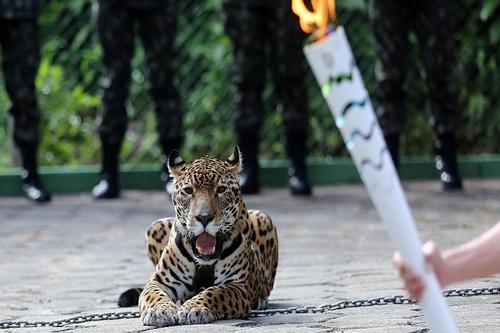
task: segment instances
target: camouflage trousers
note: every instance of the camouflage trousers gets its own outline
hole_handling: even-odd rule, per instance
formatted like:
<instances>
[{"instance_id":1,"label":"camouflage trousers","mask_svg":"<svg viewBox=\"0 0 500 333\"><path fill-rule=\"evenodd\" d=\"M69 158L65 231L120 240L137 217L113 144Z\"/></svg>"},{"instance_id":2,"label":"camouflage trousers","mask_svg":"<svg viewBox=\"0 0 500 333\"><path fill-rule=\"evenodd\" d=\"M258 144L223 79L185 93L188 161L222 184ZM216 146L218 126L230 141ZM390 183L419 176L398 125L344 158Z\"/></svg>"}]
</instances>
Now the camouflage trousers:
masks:
<instances>
[{"instance_id":1,"label":"camouflage trousers","mask_svg":"<svg viewBox=\"0 0 500 333\"><path fill-rule=\"evenodd\" d=\"M103 105L104 113L99 129L100 137L104 144L111 145L121 145L127 126L128 119L126 108L126 101L128 96L131 72L131 61L134 49L134 40L136 24L145 50L145 59L148 69L150 85L150 92L155 103L155 110L157 121L157 129L162 145L174 142L176 147L181 141L181 132L182 118L179 94L174 82L174 75L172 67L173 53L173 45L176 32L176 1L172 0L165 5L150 9L138 9L128 7L119 1L99 1L98 20L98 35L103 51L103 61L105 69Z\"/></svg>"},{"instance_id":2,"label":"camouflage trousers","mask_svg":"<svg viewBox=\"0 0 500 333\"><path fill-rule=\"evenodd\" d=\"M13 118L14 122L14 140L17 145L25 144L36 145L40 138L39 125L41 114L37 104L35 81L40 61L38 27L37 20L35 17L26 19L4 19L0 18L0 43L2 51L2 65L6 90L11 102L11 106L9 111Z\"/></svg>"},{"instance_id":3,"label":"camouflage trousers","mask_svg":"<svg viewBox=\"0 0 500 333\"><path fill-rule=\"evenodd\" d=\"M262 95L266 84L267 68L271 71L276 101L282 110L282 116L285 132L305 132L308 125L308 119L307 96L304 84L305 68L304 56L302 51L304 36L300 29L298 19L291 10L290 2L280 0L271 5L261 6L257 5L253 6L237 1L224 1L225 25L226 32L232 41L235 61L234 68L234 80L236 99L235 128L238 133L258 132L262 123L264 110Z\"/></svg>"},{"instance_id":4,"label":"camouflage trousers","mask_svg":"<svg viewBox=\"0 0 500 333\"><path fill-rule=\"evenodd\" d=\"M381 0L369 0L370 13L375 37L378 59L376 74L380 96L380 105L377 109L381 125L386 135L400 134L407 111L406 98L407 92L405 82L409 56L409 29L414 29L418 38L422 63L432 112L431 123L436 133L441 134L455 132L459 119L459 113L456 95L452 88L454 63L453 50L452 11L453 0L413 0L403 1Z\"/></svg>"}]
</instances>

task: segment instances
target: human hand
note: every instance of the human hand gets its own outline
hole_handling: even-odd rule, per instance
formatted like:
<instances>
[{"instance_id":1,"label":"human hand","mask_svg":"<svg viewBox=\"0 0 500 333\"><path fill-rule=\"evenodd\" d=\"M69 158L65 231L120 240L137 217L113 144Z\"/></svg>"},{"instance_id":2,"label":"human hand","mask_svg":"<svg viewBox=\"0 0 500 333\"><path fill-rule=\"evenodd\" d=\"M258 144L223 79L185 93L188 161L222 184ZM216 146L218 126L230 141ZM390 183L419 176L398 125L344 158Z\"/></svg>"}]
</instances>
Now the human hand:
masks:
<instances>
[{"instance_id":1,"label":"human hand","mask_svg":"<svg viewBox=\"0 0 500 333\"><path fill-rule=\"evenodd\" d=\"M399 274L404 283L407 290L412 298L419 300L422 298L425 287L425 283L422 276L412 270L408 264L404 261L399 252L396 252L393 257L393 262L399 272ZM433 270L441 287L446 284L445 277L447 272L446 263L440 251L434 242L430 241L423 245L422 249L425 262L426 270L430 269Z\"/></svg>"}]
</instances>

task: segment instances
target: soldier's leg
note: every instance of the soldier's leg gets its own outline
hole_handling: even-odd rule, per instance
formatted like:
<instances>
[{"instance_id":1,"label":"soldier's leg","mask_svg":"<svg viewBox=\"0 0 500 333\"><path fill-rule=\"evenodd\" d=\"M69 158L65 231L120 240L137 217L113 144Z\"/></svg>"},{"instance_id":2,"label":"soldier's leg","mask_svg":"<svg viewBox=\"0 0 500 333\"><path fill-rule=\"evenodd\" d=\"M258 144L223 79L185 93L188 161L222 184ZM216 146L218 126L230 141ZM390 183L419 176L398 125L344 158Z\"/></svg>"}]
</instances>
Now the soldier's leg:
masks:
<instances>
[{"instance_id":1,"label":"soldier's leg","mask_svg":"<svg viewBox=\"0 0 500 333\"><path fill-rule=\"evenodd\" d=\"M103 61L105 73L103 83L103 116L99 127L99 131L102 147L102 163L101 180L92 191L95 198L101 199L106 198L115 198L119 196L118 172L120 148L127 128L127 120L126 101L128 93L130 78L130 65L133 52L134 28L134 18L124 5L117 2L99 1L97 28L98 36L103 52Z\"/></svg>"},{"instance_id":2,"label":"soldier's leg","mask_svg":"<svg viewBox=\"0 0 500 333\"><path fill-rule=\"evenodd\" d=\"M441 0L431 1L418 1L419 10L416 19L416 29L420 44L422 61L424 66L427 86L431 103L432 115L431 122L437 135L435 142L437 153L436 165L441 172L444 190L462 189L462 183L457 164L457 149L455 135L460 116L456 93L453 88L454 74L454 67L453 26L454 18L451 11L454 2L450 0Z\"/></svg>"},{"instance_id":3,"label":"soldier's leg","mask_svg":"<svg viewBox=\"0 0 500 333\"><path fill-rule=\"evenodd\" d=\"M268 8L264 6L251 7L238 1L228 1L224 3L225 23L225 30L232 42L234 56L233 81L235 92L236 111L234 117L234 125L237 137L237 141L244 158L243 169L240 176L241 193L250 194L257 193L259 189L259 181L258 148L264 108L262 98L262 94L265 86L266 68L265 47L272 32L266 30L265 14Z\"/></svg>"},{"instance_id":4,"label":"soldier's leg","mask_svg":"<svg viewBox=\"0 0 500 333\"><path fill-rule=\"evenodd\" d=\"M309 123L307 91L304 82L306 65L302 48L305 37L300 28L297 17L292 11L288 1L277 1L273 17L269 20L272 26L270 30L273 31L273 42L271 43L273 78L276 94L282 110L282 116L286 141L285 146L287 156L289 160L289 187L292 194L299 195L311 195L311 188L307 179L306 159L307 155L307 132Z\"/></svg>"},{"instance_id":5,"label":"soldier's leg","mask_svg":"<svg viewBox=\"0 0 500 333\"><path fill-rule=\"evenodd\" d=\"M41 115L37 104L35 84L35 80L40 60L37 18L19 20L2 20L2 26L0 30L0 40L2 47L2 64L7 92L11 101L10 112L14 120L14 141L20 151L22 158L22 165L23 191L29 199L40 203L50 201L50 194L44 190L37 172L37 158L38 144L40 139L39 126Z\"/></svg>"},{"instance_id":6,"label":"soldier's leg","mask_svg":"<svg viewBox=\"0 0 500 333\"><path fill-rule=\"evenodd\" d=\"M157 120L157 128L160 144L163 154L162 160L166 163L166 158L173 149L180 149L183 140L182 125L182 112L179 94L175 82L175 75L172 63L174 56L174 43L176 34L177 16L177 1L171 0L155 9L140 11L138 14L141 37L144 45L150 83L150 91L156 105L155 111ZM172 191L173 178L169 177L167 165L163 163L162 179L166 184L166 190L170 195Z\"/></svg>"},{"instance_id":7,"label":"soldier's leg","mask_svg":"<svg viewBox=\"0 0 500 333\"><path fill-rule=\"evenodd\" d=\"M376 110L392 157L396 167L399 167L399 138L407 109L405 80L407 68L408 46L408 28L410 17L406 3L401 1L381 0L369 0L370 17L373 29L378 59L376 67L376 76L379 94L379 105Z\"/></svg>"}]
</instances>

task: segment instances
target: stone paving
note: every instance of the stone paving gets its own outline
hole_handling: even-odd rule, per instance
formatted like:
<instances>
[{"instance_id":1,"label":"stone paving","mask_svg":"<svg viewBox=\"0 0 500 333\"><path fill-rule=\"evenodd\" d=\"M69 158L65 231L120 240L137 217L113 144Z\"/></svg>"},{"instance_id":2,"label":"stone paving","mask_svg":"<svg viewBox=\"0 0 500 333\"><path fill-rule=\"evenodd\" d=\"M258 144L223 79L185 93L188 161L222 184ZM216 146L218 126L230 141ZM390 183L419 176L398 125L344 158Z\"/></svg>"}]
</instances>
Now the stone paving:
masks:
<instances>
[{"instance_id":1,"label":"stone paving","mask_svg":"<svg viewBox=\"0 0 500 333\"><path fill-rule=\"evenodd\" d=\"M55 320L82 314L137 310L117 308L117 296L127 288L144 284L153 269L146 257L143 242L144 231L153 220L174 213L170 201L162 192L125 192L123 199L105 202L94 202L86 195L58 195L50 206L38 207L20 198L0 198L0 320ZM280 243L280 262L274 289L270 298L270 308L311 305L317 306L349 299L361 299L405 294L390 261L393 250L382 224L378 219L366 193L361 185L317 187L312 198L300 199L290 197L286 189L265 189L261 195L246 197L247 206L263 210L271 215L278 228ZM93 322L59 328L9 329L0 332L138 332L148 331L171 332L416 332L426 327L418 305L387 305L348 309L322 314L305 314L283 315L245 320L220 321L206 325L180 326L158 329L142 326L138 319ZM437 182L408 183L404 185L422 238L435 240L445 248L478 235L500 219L500 180L468 181L464 193L443 193ZM448 302L462 332L500 332L500 295L450 298ZM462 284L456 287L500 287L500 275Z\"/></svg>"}]
</instances>

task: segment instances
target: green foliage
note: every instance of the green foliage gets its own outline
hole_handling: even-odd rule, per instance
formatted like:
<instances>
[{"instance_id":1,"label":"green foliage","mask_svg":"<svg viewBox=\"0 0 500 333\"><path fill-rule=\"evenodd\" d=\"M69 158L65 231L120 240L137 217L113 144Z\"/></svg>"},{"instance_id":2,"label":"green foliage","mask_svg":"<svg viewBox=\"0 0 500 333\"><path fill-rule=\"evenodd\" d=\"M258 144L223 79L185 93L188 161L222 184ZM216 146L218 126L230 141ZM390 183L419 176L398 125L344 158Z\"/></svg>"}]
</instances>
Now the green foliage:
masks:
<instances>
[{"instance_id":1,"label":"green foliage","mask_svg":"<svg viewBox=\"0 0 500 333\"><path fill-rule=\"evenodd\" d=\"M100 78L102 73L101 50L95 35L95 14L92 0L44 0L40 21L42 36L42 59L37 84L39 103L44 115L42 125L43 137L40 153L41 165L98 164L100 159L97 125L100 117ZM180 1L174 65L177 73L174 79L179 87L183 102L185 143L182 151L187 159L207 153L223 157L230 153L235 142L232 126L234 107L231 80L232 57L230 40L224 34L221 0L192 1ZM460 149L462 153L499 152L500 142L497 138L500 131L500 101L498 90L500 83L500 2L496 0L463 0L457 3L457 34L451 37L457 40L456 88L459 94L459 103L463 113ZM157 140L154 106L148 92L149 85L142 46L137 38L128 106L130 121L122 152L122 161L129 163L159 163L160 155ZM412 45L409 63L413 64L408 75L409 89L409 110L402 149L405 154L432 154L431 129L428 123L426 88L422 79L417 39L412 35L410 39ZM338 0L338 22L345 26L359 67L371 96L376 103L377 91L374 75L376 56L365 1ZM319 157L346 155L346 150L314 79L310 73L305 79L311 115L309 144L312 156ZM262 158L276 158L284 156L280 111L273 102L273 88L270 84L264 94L267 111L262 131L261 154ZM11 165L7 131L7 117L0 113L0 168ZM7 110L9 103L1 80L0 85L0 110Z\"/></svg>"},{"instance_id":2,"label":"green foliage","mask_svg":"<svg viewBox=\"0 0 500 333\"><path fill-rule=\"evenodd\" d=\"M8 101L3 84L3 79L0 83L0 168L4 166L10 165L11 160L9 148L9 142L10 142L8 133L8 122L7 111ZM5 112L1 111L5 110Z\"/></svg>"},{"instance_id":3,"label":"green foliage","mask_svg":"<svg viewBox=\"0 0 500 333\"><path fill-rule=\"evenodd\" d=\"M95 126L96 110L100 103L100 98L85 92L79 84L73 87L66 85L64 78L64 71L62 67L49 64L46 60L41 63L36 83L39 92L39 105L46 115L42 123L43 133L40 158L43 164L53 164L62 165L80 164L83 159L93 163L98 162L95 155L98 145L95 135L96 131Z\"/></svg>"},{"instance_id":4,"label":"green foliage","mask_svg":"<svg viewBox=\"0 0 500 333\"><path fill-rule=\"evenodd\" d=\"M500 97L498 93L500 81L500 3L496 0L476 1L467 1L467 5L479 9L468 16L459 24L463 25L463 29L458 35L459 50L458 55L458 82L459 97L464 113L463 117L462 146L464 151L474 153L485 152L497 152L500 148L500 142L497 138L500 132Z\"/></svg>"},{"instance_id":5,"label":"green foliage","mask_svg":"<svg viewBox=\"0 0 500 333\"><path fill-rule=\"evenodd\" d=\"M211 0L195 3L183 2L180 11L184 14L179 16L178 35L176 43L178 52L176 59L176 66L178 70L179 87L183 98L185 141L183 154L188 158L208 153L216 154L222 157L230 154L235 143L234 136L231 125L231 118L234 108L230 83L232 58L229 39L224 34L223 23L220 5L220 1Z\"/></svg>"}]
</instances>

